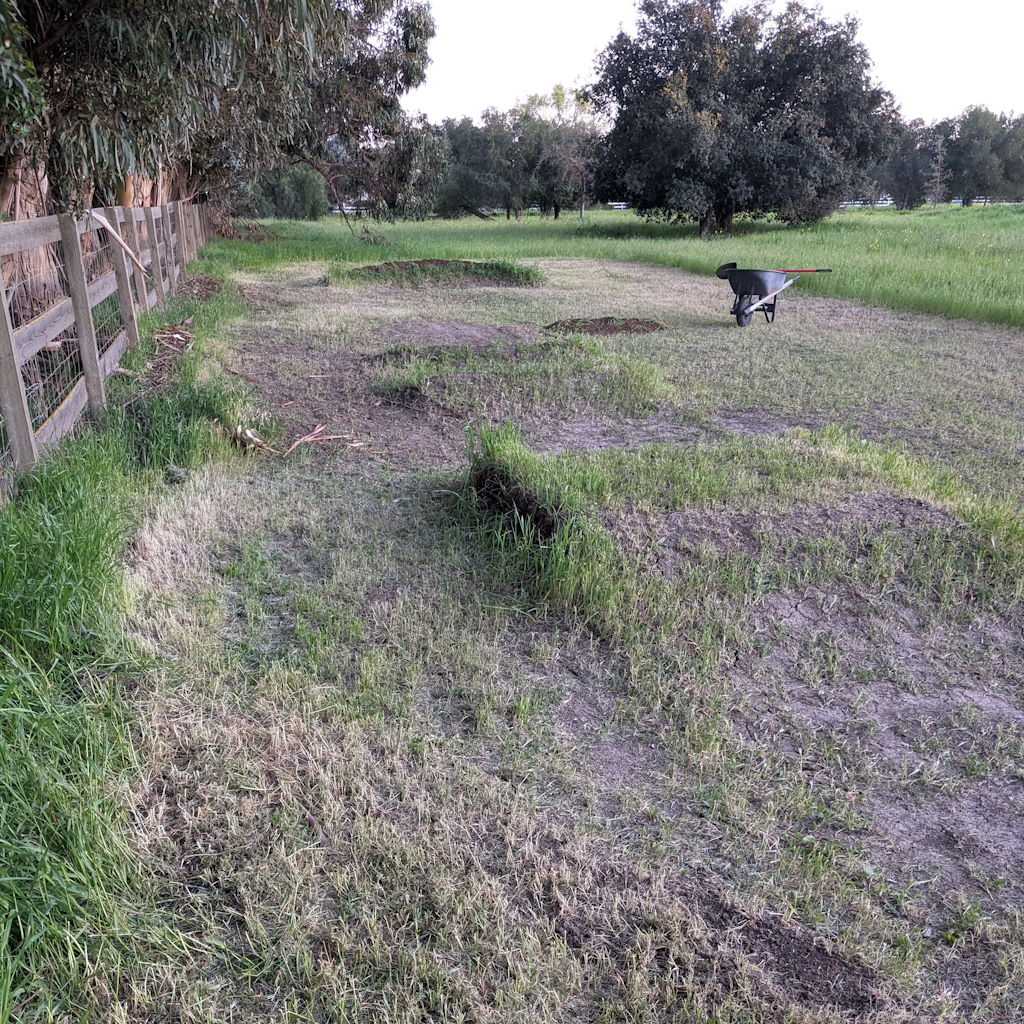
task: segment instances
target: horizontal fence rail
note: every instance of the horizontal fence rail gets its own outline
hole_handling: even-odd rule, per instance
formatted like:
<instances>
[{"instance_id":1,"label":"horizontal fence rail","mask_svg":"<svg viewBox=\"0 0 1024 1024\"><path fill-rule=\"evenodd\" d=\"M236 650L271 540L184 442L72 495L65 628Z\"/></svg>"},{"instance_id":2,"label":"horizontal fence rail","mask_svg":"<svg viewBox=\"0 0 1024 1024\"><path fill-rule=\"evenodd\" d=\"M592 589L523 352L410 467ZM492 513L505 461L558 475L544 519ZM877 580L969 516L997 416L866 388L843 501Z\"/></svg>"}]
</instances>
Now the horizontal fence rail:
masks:
<instances>
[{"instance_id":1,"label":"horizontal fence rail","mask_svg":"<svg viewBox=\"0 0 1024 1024\"><path fill-rule=\"evenodd\" d=\"M0 457L0 484L9 479L11 470L32 465L45 448L70 432L87 409L98 414L106 404L105 381L117 368L123 353L138 342L137 312L164 304L184 276L186 266L210 236L210 219L206 205L176 201L160 207L114 207L92 210L80 217L60 215L0 224Z\"/></svg>"}]
</instances>

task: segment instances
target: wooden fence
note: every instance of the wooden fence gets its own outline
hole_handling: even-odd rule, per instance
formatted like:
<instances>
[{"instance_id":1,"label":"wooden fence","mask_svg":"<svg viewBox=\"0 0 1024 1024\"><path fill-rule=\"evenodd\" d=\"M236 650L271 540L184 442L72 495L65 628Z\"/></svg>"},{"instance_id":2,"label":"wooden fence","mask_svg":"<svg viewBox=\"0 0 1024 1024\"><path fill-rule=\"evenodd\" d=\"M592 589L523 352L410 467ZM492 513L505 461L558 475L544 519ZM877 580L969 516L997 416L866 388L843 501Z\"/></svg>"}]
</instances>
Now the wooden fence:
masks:
<instances>
[{"instance_id":1,"label":"wooden fence","mask_svg":"<svg viewBox=\"0 0 1024 1024\"><path fill-rule=\"evenodd\" d=\"M98 413L105 406L105 379L113 373L127 348L138 343L137 312L164 304L211 231L206 206L182 202L156 207L114 207L90 211L81 217L60 215L0 224L0 446L0 482L14 469L31 465L45 448L68 433L87 409Z\"/></svg>"}]
</instances>

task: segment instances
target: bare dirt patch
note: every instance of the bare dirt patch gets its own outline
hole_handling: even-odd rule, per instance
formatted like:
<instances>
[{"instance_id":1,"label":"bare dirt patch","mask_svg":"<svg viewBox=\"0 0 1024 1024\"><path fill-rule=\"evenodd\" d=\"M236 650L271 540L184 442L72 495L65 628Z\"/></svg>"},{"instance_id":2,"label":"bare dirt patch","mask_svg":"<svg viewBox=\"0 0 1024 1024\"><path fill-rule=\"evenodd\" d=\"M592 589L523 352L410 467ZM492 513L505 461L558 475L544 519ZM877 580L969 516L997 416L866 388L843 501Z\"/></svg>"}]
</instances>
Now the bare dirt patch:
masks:
<instances>
[{"instance_id":1,"label":"bare dirt patch","mask_svg":"<svg viewBox=\"0 0 1024 1024\"><path fill-rule=\"evenodd\" d=\"M636 334L644 334L664 330L667 326L660 321L640 318L627 318L606 316L597 318L573 318L554 322L544 326L544 330L561 334L575 334L580 333L593 335Z\"/></svg>"},{"instance_id":2,"label":"bare dirt patch","mask_svg":"<svg viewBox=\"0 0 1024 1024\"><path fill-rule=\"evenodd\" d=\"M628 511L609 523L623 542L638 555L655 532L662 540L656 550L656 564L663 573L672 573L681 559L698 552L705 543L725 552L760 553L768 537L791 548L793 558L801 557L798 543L834 534L844 536L852 546L872 531L890 527L909 533L935 527L956 531L964 526L952 514L939 507L914 497L877 492L853 494L827 504L799 505L784 513L686 508L663 514ZM863 556L851 548L852 558Z\"/></svg>"},{"instance_id":3,"label":"bare dirt patch","mask_svg":"<svg viewBox=\"0 0 1024 1024\"><path fill-rule=\"evenodd\" d=\"M796 428L819 429L827 424L830 418L826 413L781 416L762 410L742 410L723 413L709 418L709 425L722 431L741 436L768 436L777 435Z\"/></svg>"},{"instance_id":4,"label":"bare dirt patch","mask_svg":"<svg viewBox=\"0 0 1024 1024\"><path fill-rule=\"evenodd\" d=\"M386 343L401 338L401 343L412 347L462 345L472 348L497 342L524 340L534 337L536 333L532 328L514 325L484 324L458 321L409 318L385 323L370 332L370 338Z\"/></svg>"},{"instance_id":5,"label":"bare dirt patch","mask_svg":"<svg viewBox=\"0 0 1024 1024\"><path fill-rule=\"evenodd\" d=\"M574 450L594 450L612 447L627 447L655 443L694 443L708 437L708 432L702 427L679 420L671 410L664 410L643 418L603 419L595 417L575 418L538 417L536 421L525 426L524 437L533 449L540 452L554 452Z\"/></svg>"},{"instance_id":6,"label":"bare dirt patch","mask_svg":"<svg viewBox=\"0 0 1024 1024\"><path fill-rule=\"evenodd\" d=\"M1024 898L1024 787L1017 768L1024 748L1024 611L1018 602L987 602L967 591L952 609L935 604L926 567L915 565L919 552L932 552L936 536L953 548L970 549L968 527L946 510L917 498L878 492L851 495L826 505L807 505L776 513L683 509L661 516L629 512L611 524L625 548L650 569L669 578L690 570L711 552L761 565L760 575L781 580L751 602L741 633L749 639L726 660L723 677L738 704L730 717L738 735L758 745L769 745L837 790L856 785L869 826L843 839L865 844L871 865L898 884L914 884L932 930L945 928L943 904L953 893L992 908L1018 905Z\"/></svg>"}]
</instances>

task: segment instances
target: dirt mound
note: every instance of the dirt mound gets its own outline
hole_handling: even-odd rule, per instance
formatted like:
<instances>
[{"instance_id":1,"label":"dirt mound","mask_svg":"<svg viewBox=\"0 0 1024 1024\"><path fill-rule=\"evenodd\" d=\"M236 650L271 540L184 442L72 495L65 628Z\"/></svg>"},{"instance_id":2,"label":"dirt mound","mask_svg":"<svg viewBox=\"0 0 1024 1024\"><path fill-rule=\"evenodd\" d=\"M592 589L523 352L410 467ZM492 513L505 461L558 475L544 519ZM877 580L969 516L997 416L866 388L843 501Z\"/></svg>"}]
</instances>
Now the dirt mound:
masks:
<instances>
[{"instance_id":1,"label":"dirt mound","mask_svg":"<svg viewBox=\"0 0 1024 1024\"><path fill-rule=\"evenodd\" d=\"M342 277L357 281L372 280L386 283L410 285L431 284L451 285L460 284L530 286L537 284L543 276L534 268L502 260L487 260L481 261L428 258L427 259L390 261L356 267L342 271Z\"/></svg>"},{"instance_id":2,"label":"dirt mound","mask_svg":"<svg viewBox=\"0 0 1024 1024\"><path fill-rule=\"evenodd\" d=\"M559 321L544 326L544 330L565 334L582 333L594 335L609 335L622 333L643 334L664 330L666 325L660 321L636 318L600 317L598 318L575 318Z\"/></svg>"},{"instance_id":3,"label":"dirt mound","mask_svg":"<svg viewBox=\"0 0 1024 1024\"><path fill-rule=\"evenodd\" d=\"M178 285L177 293L204 301L221 290L221 285L215 278L204 274L197 274L186 279Z\"/></svg>"},{"instance_id":4,"label":"dirt mound","mask_svg":"<svg viewBox=\"0 0 1024 1024\"><path fill-rule=\"evenodd\" d=\"M566 517L561 513L546 506L536 494L524 488L502 467L493 463L487 463L480 466L472 475L471 484L476 493L478 507L492 515L503 516L514 512L524 520L532 524L541 539L549 539L566 523Z\"/></svg>"}]
</instances>

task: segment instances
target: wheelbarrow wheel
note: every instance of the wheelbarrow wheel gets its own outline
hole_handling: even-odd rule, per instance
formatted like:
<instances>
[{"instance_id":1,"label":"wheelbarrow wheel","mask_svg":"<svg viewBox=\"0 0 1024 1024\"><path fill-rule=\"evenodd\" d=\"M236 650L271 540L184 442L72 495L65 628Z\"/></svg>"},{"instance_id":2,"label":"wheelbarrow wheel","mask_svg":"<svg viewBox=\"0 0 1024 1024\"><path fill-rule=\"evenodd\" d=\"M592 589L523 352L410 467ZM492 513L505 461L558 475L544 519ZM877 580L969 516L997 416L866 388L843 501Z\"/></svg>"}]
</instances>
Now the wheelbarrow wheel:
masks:
<instances>
[{"instance_id":1,"label":"wheelbarrow wheel","mask_svg":"<svg viewBox=\"0 0 1024 1024\"><path fill-rule=\"evenodd\" d=\"M746 310L749 305L755 301L753 295L739 295L737 298L736 307L738 311L736 314L736 321L739 326L744 327L750 324L754 313Z\"/></svg>"}]
</instances>

